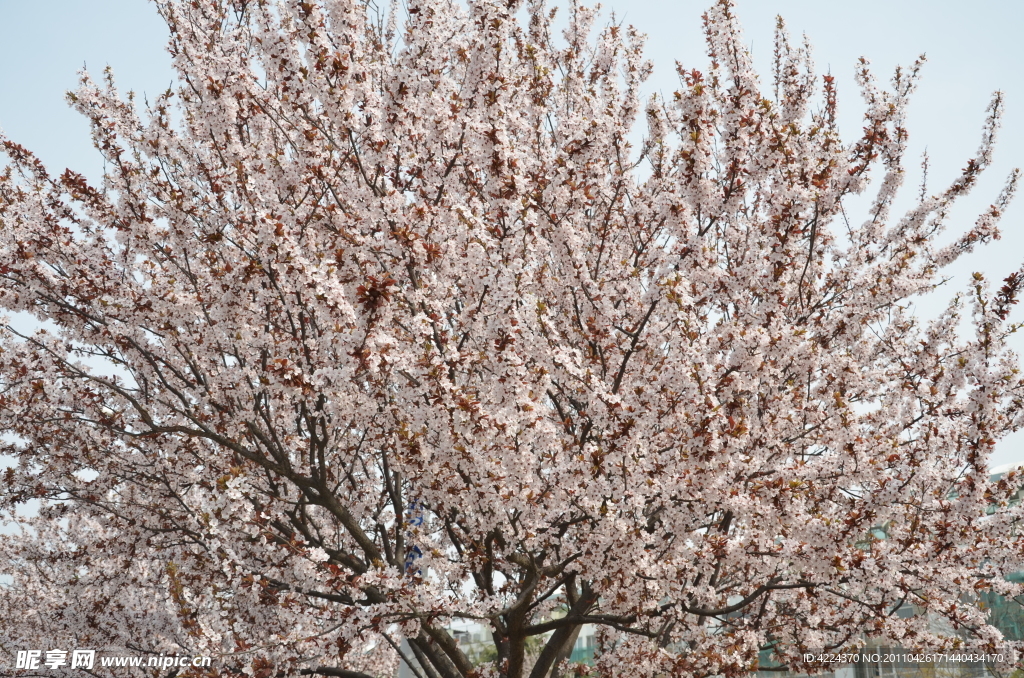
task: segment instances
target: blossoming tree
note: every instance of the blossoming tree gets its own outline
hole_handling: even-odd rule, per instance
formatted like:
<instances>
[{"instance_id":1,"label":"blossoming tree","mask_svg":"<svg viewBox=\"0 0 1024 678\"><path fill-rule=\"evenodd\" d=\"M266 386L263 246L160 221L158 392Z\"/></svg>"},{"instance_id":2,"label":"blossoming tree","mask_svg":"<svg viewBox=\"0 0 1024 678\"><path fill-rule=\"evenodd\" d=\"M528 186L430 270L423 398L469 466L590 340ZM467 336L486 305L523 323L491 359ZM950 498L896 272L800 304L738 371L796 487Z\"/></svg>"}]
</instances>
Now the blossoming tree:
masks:
<instances>
[{"instance_id":1,"label":"blossoming tree","mask_svg":"<svg viewBox=\"0 0 1024 678\"><path fill-rule=\"evenodd\" d=\"M704 72L679 68L679 91L642 103L639 93L648 71L638 34L615 24L592 34L593 11L571 4L561 36L542 0L410 1L397 17L355 0L159 0L179 84L145 106L86 76L69 100L89 121L106 169L100 186L71 171L52 176L28 150L3 138L7 169L0 179L0 307L35 318L38 332L5 323L0 340L0 426L8 459L0 497L9 524L0 547L12 581L0 590L1 649L78 646L132 654L213 655L214 667L182 669L180 675L389 676L403 654L421 678L560 676L582 624L597 625L596 676L735 675L752 670L766 647L777 665L810 672L802 653L853 647L866 635L919 647L997 647L1001 638L972 601L976 592L1019 593L1003 576L1024 567L1013 476L991 483L985 469L995 441L1021 425L1021 372L1005 341L1023 273L1014 273L993 291L980 273L933 321L914 317L907 301L936 287L949 263L992 238L1017 176L970 230L939 246L949 210L989 164L1002 101L993 99L979 152L946 189L921 196L903 216L889 213L904 176L905 112L919 63L879 88L863 61L856 72L865 110L862 137L843 143L836 128L836 83L814 77L807 47L792 47L780 22L772 78L764 84L754 75L729 0L720 0L705 16L710 65ZM498 658L474 667L448 629L457 620L478 620L493 632ZM843 202L865 190L877 179L868 212L857 217ZM647 121L641 144L630 136L638 117ZM962 639L935 631L942 618Z\"/></svg>"}]
</instances>

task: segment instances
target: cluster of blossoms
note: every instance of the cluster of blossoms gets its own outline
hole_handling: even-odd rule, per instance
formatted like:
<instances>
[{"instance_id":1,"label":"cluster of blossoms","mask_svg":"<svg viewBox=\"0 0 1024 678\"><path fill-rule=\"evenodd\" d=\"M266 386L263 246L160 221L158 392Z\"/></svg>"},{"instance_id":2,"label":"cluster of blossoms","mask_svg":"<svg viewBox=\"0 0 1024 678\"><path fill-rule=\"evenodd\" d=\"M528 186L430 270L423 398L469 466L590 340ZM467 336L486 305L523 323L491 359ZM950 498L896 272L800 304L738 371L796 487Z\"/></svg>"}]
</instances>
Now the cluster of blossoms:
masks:
<instances>
[{"instance_id":1,"label":"cluster of blossoms","mask_svg":"<svg viewBox=\"0 0 1024 678\"><path fill-rule=\"evenodd\" d=\"M144 106L85 75L70 101L89 121L107 170L99 187L70 171L53 177L27 149L2 138L8 165L0 180L0 308L36 318L39 331L0 330L0 451L16 461L0 482L0 508L19 531L0 542L14 581L0 589L0 648L87 646L128 653L213 656L213 666L184 668L180 676L389 676L404 654L423 678L559 676L583 624L598 626L595 676L736 676L756 667L760 650L800 671L804 652L855 647L865 634L929 650L962 641L936 631L939 619L978 649L1002 642L972 597L984 591L1020 593L1003 575L1024 568L1014 474L992 483L986 469L995 441L1021 425L1022 374L1005 342L1023 273L992 292L981 275L933 321L910 314L907 301L936 287L945 266L993 237L1017 176L970 230L945 247L934 244L953 203L968 192L989 162L1002 101L993 99L980 150L954 181L901 216L889 214L904 175L904 114L918 68L898 71L888 91L857 67L865 109L863 136L845 144L836 129L836 83L813 76L808 49L791 47L780 23L772 92L762 92L728 0L716 3L704 17L711 64L704 72L679 68L679 91L644 103L638 93L649 72L638 33L617 25L593 32L594 12L573 3L560 36L544 0L412 0L381 14L360 0L156 0L168 28L178 85ZM497 659L475 667L447 629L456 620L479 620L493 633ZM843 201L866 190L872 173L880 175L867 218L851 222ZM648 125L641 146L628 141L638 117ZM42 503L36 516L16 510L33 499Z\"/></svg>"}]
</instances>

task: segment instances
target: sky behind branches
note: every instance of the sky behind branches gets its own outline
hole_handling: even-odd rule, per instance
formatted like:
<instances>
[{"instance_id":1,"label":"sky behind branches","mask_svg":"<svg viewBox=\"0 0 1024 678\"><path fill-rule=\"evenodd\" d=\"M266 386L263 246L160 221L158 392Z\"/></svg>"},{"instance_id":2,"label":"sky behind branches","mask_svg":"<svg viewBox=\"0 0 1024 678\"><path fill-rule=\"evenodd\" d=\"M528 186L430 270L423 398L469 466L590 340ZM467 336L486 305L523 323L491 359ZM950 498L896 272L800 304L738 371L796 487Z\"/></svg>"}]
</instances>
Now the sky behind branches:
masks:
<instances>
[{"instance_id":1,"label":"sky behind branches","mask_svg":"<svg viewBox=\"0 0 1024 678\"><path fill-rule=\"evenodd\" d=\"M956 209L944 239L950 239L972 226L975 215L991 204L1012 167L1024 165L1024 29L1024 3L1001 0L975 0L969 3L946 0L859 0L855 3L832 0L736 0L738 13L767 94L776 14L783 16L795 42L806 32L813 47L817 72L835 75L839 86L840 121L847 140L859 132L861 103L852 79L857 57L868 56L880 81L887 81L897 64L909 65L922 52L929 57L910 111L908 173L902 206L911 204L920 182L919 159L925 147L930 157L929 187L934 192L952 180L978 147L985 109L995 89L1005 92L1006 113L994 163L970 198ZM76 85L77 71L86 65L96 78L109 64L121 89L153 97L171 84L173 77L164 45L167 31L150 3L143 0L51 0L46 3L0 0L0 128L11 138L36 152L54 173L69 167L96 180L102 170L101 159L91 147L86 121L68 108L63 93ZM700 16L711 0L605 0L605 24L612 16L648 34L647 53L656 66L647 91L670 94L678 85L673 62L679 60L686 69L707 70ZM964 258L951 272L955 278L933 299L924 299L919 306L922 315L932 315L953 292L962 290L972 271L982 271L994 284L1024 263L1024 199L1020 197L1002 221L1003 239ZM991 463L1024 462L1024 431L1001 442ZM1016 320L1024 320L1024 307L1017 307ZM1014 345L1024 354L1023 335Z\"/></svg>"}]
</instances>

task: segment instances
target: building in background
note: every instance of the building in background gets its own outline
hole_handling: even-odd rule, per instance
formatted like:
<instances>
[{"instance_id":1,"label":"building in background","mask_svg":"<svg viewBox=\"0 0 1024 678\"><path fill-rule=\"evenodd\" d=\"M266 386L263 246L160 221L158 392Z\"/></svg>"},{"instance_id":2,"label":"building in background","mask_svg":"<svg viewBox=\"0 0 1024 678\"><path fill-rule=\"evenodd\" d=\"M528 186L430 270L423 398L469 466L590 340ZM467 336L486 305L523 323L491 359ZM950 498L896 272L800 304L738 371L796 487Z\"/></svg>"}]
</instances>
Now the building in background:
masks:
<instances>
[{"instance_id":1,"label":"building in background","mask_svg":"<svg viewBox=\"0 0 1024 678\"><path fill-rule=\"evenodd\" d=\"M837 667L834 671L816 675L826 678L1000 678L1024 678L1022 674L1017 674L995 663L954 661L930 662L887 661L883 659L905 656L907 649L868 645L857 656L870 658L856 663ZM1011 600L991 592L982 592L978 602L983 608L989 610L989 622L1001 631L1007 640L1016 641L1024 640L1024 599ZM496 657L495 645L487 624L463 620L450 628L460 647L474 664L490 661ZM593 664L596 645L595 626L583 625L570 658L571 663ZM756 678L794 678L799 674L773 669L768 650L762 652L761 665L767 669L756 672ZM991 480L996 481L1013 469L1024 469L1021 464L1008 464L991 469ZM901 616L920 615L921 611L908 605L896 612ZM403 662L397 678L417 678ZM953 629L942 626L937 619L935 632L953 634ZM1024 583L1024 571L1008 577L1012 581ZM1024 493L1024 487L1011 499L1011 505L1020 502ZM875 537L885 538L885 528L876 528ZM537 637L538 653L546 639L546 635ZM412 657L407 644L403 644L406 655Z\"/></svg>"}]
</instances>

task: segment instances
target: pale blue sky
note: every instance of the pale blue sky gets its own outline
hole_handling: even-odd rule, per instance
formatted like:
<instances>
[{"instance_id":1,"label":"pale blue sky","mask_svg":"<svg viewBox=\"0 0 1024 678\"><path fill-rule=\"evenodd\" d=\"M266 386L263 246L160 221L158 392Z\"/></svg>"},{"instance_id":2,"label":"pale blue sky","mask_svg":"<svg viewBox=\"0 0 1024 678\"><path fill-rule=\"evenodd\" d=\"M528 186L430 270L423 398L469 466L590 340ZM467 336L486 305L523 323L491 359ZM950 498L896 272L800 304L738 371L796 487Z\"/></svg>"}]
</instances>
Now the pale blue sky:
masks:
<instances>
[{"instance_id":1,"label":"pale blue sky","mask_svg":"<svg viewBox=\"0 0 1024 678\"><path fill-rule=\"evenodd\" d=\"M763 74L770 62L775 14L783 15L796 39L805 31L811 39L818 71L829 71L839 79L841 120L850 135L858 130L860 105L852 80L853 65L861 54L870 58L880 78L887 79L896 64L907 64L924 51L929 59L910 117L912 168L926 146L932 159L931 184L935 188L952 179L977 147L985 107L993 90L1005 90L1007 112L994 166L951 226L956 231L971 226L974 212L988 206L1011 168L1024 163L1024 3L1005 0L952 1L948 0L736 0L746 39ZM54 171L69 167L95 177L101 165L89 142L87 125L64 103L64 91L76 85L76 71L86 64L96 75L109 64L122 88L152 94L164 90L173 79L163 47L166 31L151 5L144 0L0 0L0 126L9 136L37 152ZM670 92L675 86L673 60L681 60L687 68L705 68L700 16L711 1L610 0L603 6L649 35L648 54L656 66L649 90ZM1003 218L1004 239L976 253L956 269L958 279L950 290L959 289L970 270L983 270L991 279L1000 279L1024 262L1024 199L1022 195ZM1024 460L1024 432L1000 444L992 464ZM1024 319L1024 305L1018 307L1017 319ZM1024 353L1024 338L1016 344Z\"/></svg>"}]
</instances>

